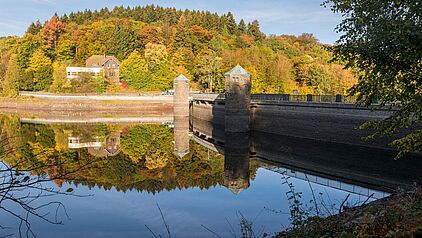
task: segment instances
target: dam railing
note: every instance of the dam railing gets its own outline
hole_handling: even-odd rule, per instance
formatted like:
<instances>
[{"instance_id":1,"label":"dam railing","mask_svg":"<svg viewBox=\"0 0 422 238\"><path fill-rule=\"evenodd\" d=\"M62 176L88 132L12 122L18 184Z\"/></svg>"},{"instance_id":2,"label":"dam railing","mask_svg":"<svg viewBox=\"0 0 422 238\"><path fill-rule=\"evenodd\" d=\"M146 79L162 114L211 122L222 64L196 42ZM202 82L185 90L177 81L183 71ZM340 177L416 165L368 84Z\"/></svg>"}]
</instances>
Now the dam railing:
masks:
<instances>
[{"instance_id":1,"label":"dam railing","mask_svg":"<svg viewBox=\"0 0 422 238\"><path fill-rule=\"evenodd\" d=\"M251 94L251 101L260 101L297 102L316 102L337 103L341 103L354 104L356 101L356 97L352 96L346 96L338 94L336 95L315 95L309 94L305 95L291 94ZM225 100L225 94L221 93L222 94L216 93L193 93L190 95L193 100L205 100L209 101L220 100Z\"/></svg>"}]
</instances>

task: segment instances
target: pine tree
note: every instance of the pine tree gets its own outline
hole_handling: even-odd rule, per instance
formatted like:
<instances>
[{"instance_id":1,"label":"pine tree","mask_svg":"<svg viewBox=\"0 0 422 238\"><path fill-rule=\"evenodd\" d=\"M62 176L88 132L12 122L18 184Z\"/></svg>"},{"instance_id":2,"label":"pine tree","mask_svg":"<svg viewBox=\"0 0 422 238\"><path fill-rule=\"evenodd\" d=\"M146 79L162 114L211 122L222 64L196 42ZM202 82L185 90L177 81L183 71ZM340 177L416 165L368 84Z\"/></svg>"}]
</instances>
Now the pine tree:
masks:
<instances>
[{"instance_id":1,"label":"pine tree","mask_svg":"<svg viewBox=\"0 0 422 238\"><path fill-rule=\"evenodd\" d=\"M252 23L248 24L248 28L247 30L248 34L252 36L257 41L261 41L263 40L265 36L264 35L261 31L260 29L259 22L256 20L255 19Z\"/></svg>"},{"instance_id":2,"label":"pine tree","mask_svg":"<svg viewBox=\"0 0 422 238\"><path fill-rule=\"evenodd\" d=\"M238 26L238 30L241 34L246 33L247 30L246 25L243 19L241 19Z\"/></svg>"}]
</instances>

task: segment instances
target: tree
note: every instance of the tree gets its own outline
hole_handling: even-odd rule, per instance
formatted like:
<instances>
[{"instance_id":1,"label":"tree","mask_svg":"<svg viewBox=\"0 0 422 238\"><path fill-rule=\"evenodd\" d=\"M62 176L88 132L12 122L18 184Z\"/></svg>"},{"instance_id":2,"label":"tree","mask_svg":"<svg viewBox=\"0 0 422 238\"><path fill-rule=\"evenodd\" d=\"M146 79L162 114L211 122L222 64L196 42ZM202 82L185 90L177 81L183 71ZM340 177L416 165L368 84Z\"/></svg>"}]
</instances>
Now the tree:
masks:
<instances>
[{"instance_id":1,"label":"tree","mask_svg":"<svg viewBox=\"0 0 422 238\"><path fill-rule=\"evenodd\" d=\"M161 35L161 29L157 27L151 26L146 26L141 29L140 38L141 40L143 45L147 45L149 43L159 44L163 42L164 40Z\"/></svg>"},{"instance_id":2,"label":"tree","mask_svg":"<svg viewBox=\"0 0 422 238\"><path fill-rule=\"evenodd\" d=\"M253 21L253 22L248 25L248 29L247 30L248 34L252 36L256 41L260 41L265 37L263 33L262 33L260 29L259 22L256 20Z\"/></svg>"},{"instance_id":3,"label":"tree","mask_svg":"<svg viewBox=\"0 0 422 238\"><path fill-rule=\"evenodd\" d=\"M308 69L307 74L306 81L307 85L312 87L314 89L314 93L318 95L331 94L332 90L332 80L328 70L327 69L324 65L318 64L311 64Z\"/></svg>"},{"instance_id":4,"label":"tree","mask_svg":"<svg viewBox=\"0 0 422 238\"><path fill-rule=\"evenodd\" d=\"M42 49L37 49L39 50L35 51L29 62L29 66L26 70L26 71L31 73L32 74L32 78L34 85L34 90L45 90L52 83L53 77L52 72L53 72L51 60L45 54Z\"/></svg>"},{"instance_id":5,"label":"tree","mask_svg":"<svg viewBox=\"0 0 422 238\"><path fill-rule=\"evenodd\" d=\"M401 150L400 156L407 152L422 150L422 53L422 2L415 0L404 0L369 1L359 0L355 1L339 0L328 0L323 4L331 8L333 12L342 14L345 18L336 28L342 35L334 48L336 58L346 63L346 67L359 70L359 83L350 90L351 95L356 95L360 104L368 106L376 99L379 103L378 107L399 108L392 115L381 121L371 121L361 127L365 128L376 128L377 132L370 137L372 138L378 136L391 136L399 132L401 128L407 128L404 135L392 143Z\"/></svg>"},{"instance_id":6,"label":"tree","mask_svg":"<svg viewBox=\"0 0 422 238\"><path fill-rule=\"evenodd\" d=\"M76 54L76 46L69 40L63 40L58 42L57 53L56 59L59 61L66 61L74 59Z\"/></svg>"},{"instance_id":7,"label":"tree","mask_svg":"<svg viewBox=\"0 0 422 238\"><path fill-rule=\"evenodd\" d=\"M26 33L34 35L38 34L42 29L43 27L39 20L38 19L36 23L32 22L28 28L26 32Z\"/></svg>"},{"instance_id":8,"label":"tree","mask_svg":"<svg viewBox=\"0 0 422 238\"><path fill-rule=\"evenodd\" d=\"M130 54L128 58L121 62L120 69L120 75L121 79L127 82L129 86L133 87L137 89L142 89L146 87L150 84L148 76L148 68L146 62L141 53L135 50Z\"/></svg>"},{"instance_id":9,"label":"tree","mask_svg":"<svg viewBox=\"0 0 422 238\"><path fill-rule=\"evenodd\" d=\"M217 56L214 52L209 50L204 52L198 58L195 65L194 76L197 82L203 86L207 85L207 88L213 93L213 89L222 90L224 89L223 74L221 70L222 58Z\"/></svg>"},{"instance_id":10,"label":"tree","mask_svg":"<svg viewBox=\"0 0 422 238\"><path fill-rule=\"evenodd\" d=\"M156 44L148 43L146 46L144 55L148 65L148 69L152 71L156 69L162 63L167 60L168 54L166 47L166 46L160 44Z\"/></svg>"},{"instance_id":11,"label":"tree","mask_svg":"<svg viewBox=\"0 0 422 238\"><path fill-rule=\"evenodd\" d=\"M0 83L0 88L2 88L2 94L5 96L10 97L14 97L18 95L18 81L20 73L18 72L20 72L17 61L17 56L18 55L14 54L10 56L6 73L5 72L4 78Z\"/></svg>"},{"instance_id":12,"label":"tree","mask_svg":"<svg viewBox=\"0 0 422 238\"><path fill-rule=\"evenodd\" d=\"M135 33L128 22L124 20L116 22L112 34L107 43L107 54L114 55L121 60L126 58L130 53L139 48L139 34Z\"/></svg>"},{"instance_id":13,"label":"tree","mask_svg":"<svg viewBox=\"0 0 422 238\"><path fill-rule=\"evenodd\" d=\"M242 34L246 33L247 27L246 29L246 25L243 19L241 19L238 26L238 31Z\"/></svg>"},{"instance_id":14,"label":"tree","mask_svg":"<svg viewBox=\"0 0 422 238\"><path fill-rule=\"evenodd\" d=\"M61 92L63 88L67 81L66 68L66 64L62 62L57 61L52 64L53 72L53 80L51 85L49 89L49 91L57 92Z\"/></svg>"},{"instance_id":15,"label":"tree","mask_svg":"<svg viewBox=\"0 0 422 238\"><path fill-rule=\"evenodd\" d=\"M60 21L56 15L46 22L41 34L43 39L43 42L46 48L55 50L57 47L58 40L60 36L64 31L66 24Z\"/></svg>"}]
</instances>

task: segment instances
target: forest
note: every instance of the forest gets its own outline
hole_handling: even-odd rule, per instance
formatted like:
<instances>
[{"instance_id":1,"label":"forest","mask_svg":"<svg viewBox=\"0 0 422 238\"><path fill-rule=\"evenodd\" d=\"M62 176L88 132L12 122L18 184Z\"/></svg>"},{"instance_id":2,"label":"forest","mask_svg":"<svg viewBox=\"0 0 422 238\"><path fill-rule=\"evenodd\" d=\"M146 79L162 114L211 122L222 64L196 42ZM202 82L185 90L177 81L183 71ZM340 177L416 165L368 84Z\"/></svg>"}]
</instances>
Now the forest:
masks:
<instances>
[{"instance_id":1,"label":"forest","mask_svg":"<svg viewBox=\"0 0 422 238\"><path fill-rule=\"evenodd\" d=\"M224 88L224 73L239 63L252 74L253 80L252 93L283 93L290 94L295 90L300 94L346 94L348 89L358 82L351 70L345 70L341 62L332 60L331 46L322 44L310 33L305 33L299 36L281 35L266 35L260 30L259 21L246 22L242 19L237 23L232 13L220 15L206 11L178 10L151 5L143 7L117 7L113 9L87 10L60 16L56 14L43 24L39 21L32 23L22 37L13 36L0 38L0 93L4 96L16 96L19 90L32 91L69 92L95 92L99 93L124 91L145 92L158 92L172 89L172 80L181 73L191 80L191 89L197 91L223 92ZM66 80L66 66L85 66L86 59L93 55L114 55L120 62L120 83L112 82L100 75L96 77L81 77L77 80Z\"/></svg>"}]
</instances>

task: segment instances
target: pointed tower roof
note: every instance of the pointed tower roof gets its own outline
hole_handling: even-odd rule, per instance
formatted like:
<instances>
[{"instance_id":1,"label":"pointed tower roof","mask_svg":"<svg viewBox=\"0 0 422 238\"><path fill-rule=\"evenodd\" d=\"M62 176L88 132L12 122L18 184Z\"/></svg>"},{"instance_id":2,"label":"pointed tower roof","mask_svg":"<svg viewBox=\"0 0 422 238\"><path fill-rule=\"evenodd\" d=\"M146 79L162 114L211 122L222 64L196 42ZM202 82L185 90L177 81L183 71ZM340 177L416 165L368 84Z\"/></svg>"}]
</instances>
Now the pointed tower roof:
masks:
<instances>
[{"instance_id":1,"label":"pointed tower roof","mask_svg":"<svg viewBox=\"0 0 422 238\"><path fill-rule=\"evenodd\" d=\"M228 188L233 194L238 195L243 191L246 189L244 188Z\"/></svg>"},{"instance_id":2,"label":"pointed tower roof","mask_svg":"<svg viewBox=\"0 0 422 238\"><path fill-rule=\"evenodd\" d=\"M174 154L180 158L184 158L185 156L189 154L189 152L175 152Z\"/></svg>"},{"instance_id":3,"label":"pointed tower roof","mask_svg":"<svg viewBox=\"0 0 422 238\"><path fill-rule=\"evenodd\" d=\"M250 77L250 73L247 71L242 67L238 64L239 65L236 65L233 69L226 73L225 74L226 76L235 75L249 75Z\"/></svg>"},{"instance_id":4,"label":"pointed tower roof","mask_svg":"<svg viewBox=\"0 0 422 238\"><path fill-rule=\"evenodd\" d=\"M175 81L190 81L182 74L180 74L176 79L175 77Z\"/></svg>"}]
</instances>

